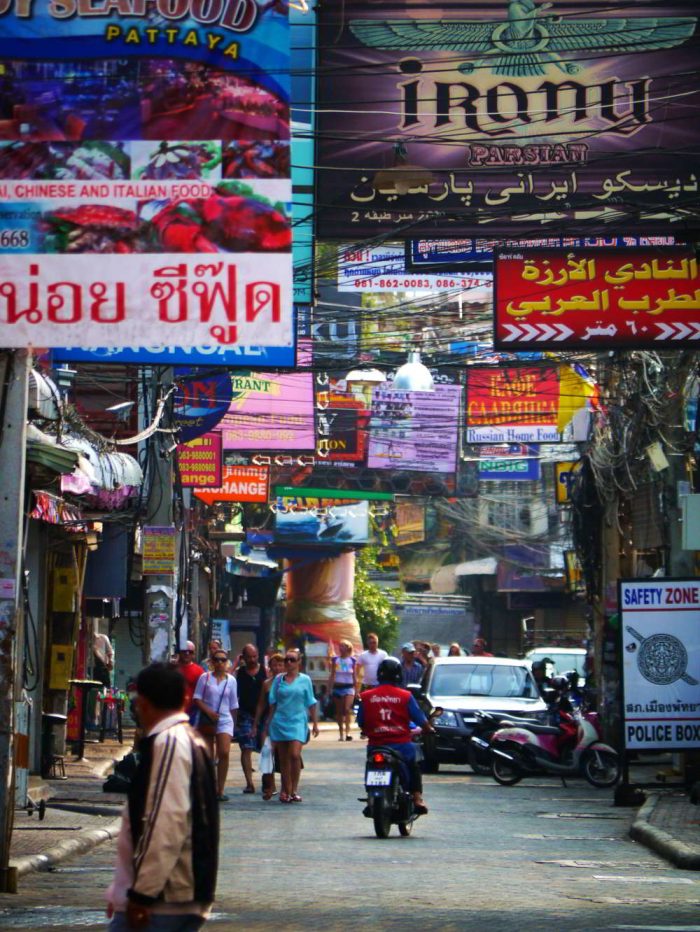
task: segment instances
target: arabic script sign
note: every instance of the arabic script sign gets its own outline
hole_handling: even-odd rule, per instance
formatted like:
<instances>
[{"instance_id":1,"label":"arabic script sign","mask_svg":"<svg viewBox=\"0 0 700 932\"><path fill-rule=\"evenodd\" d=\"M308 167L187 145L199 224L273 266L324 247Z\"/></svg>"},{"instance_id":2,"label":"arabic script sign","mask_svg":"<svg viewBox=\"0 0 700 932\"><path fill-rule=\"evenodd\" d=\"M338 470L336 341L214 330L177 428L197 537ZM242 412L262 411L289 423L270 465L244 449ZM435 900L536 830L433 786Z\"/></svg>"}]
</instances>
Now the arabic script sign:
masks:
<instances>
[{"instance_id":1,"label":"arabic script sign","mask_svg":"<svg viewBox=\"0 0 700 932\"><path fill-rule=\"evenodd\" d=\"M677 0L650 8L627 1L613 7L593 3L574 9L568 4L512 0L482 0L470 4L426 3L422 0L347 0L343 4L322 3L319 13L318 151L318 235L342 238L395 233L406 236L526 236L578 225L589 234L672 232L671 222L683 222L684 208L697 201L698 185L693 154L697 149L700 125L692 116L700 101L696 64L697 3Z\"/></svg>"},{"instance_id":2,"label":"arabic script sign","mask_svg":"<svg viewBox=\"0 0 700 932\"><path fill-rule=\"evenodd\" d=\"M529 347L575 347L597 349L656 347L700 340L700 283L697 259L692 251L684 247L661 247L653 249L623 249L518 250L499 253L496 262L494 307L495 313L494 345L501 349Z\"/></svg>"}]
</instances>

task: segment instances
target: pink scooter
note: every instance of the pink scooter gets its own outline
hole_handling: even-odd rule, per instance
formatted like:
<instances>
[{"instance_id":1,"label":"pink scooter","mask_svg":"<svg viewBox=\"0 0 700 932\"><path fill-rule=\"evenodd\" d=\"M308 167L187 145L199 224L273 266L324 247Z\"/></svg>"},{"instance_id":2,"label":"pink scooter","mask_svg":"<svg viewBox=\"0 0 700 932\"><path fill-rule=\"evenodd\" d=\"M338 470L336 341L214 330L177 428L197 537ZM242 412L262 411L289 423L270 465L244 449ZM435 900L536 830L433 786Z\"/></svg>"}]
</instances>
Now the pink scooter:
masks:
<instances>
[{"instance_id":1,"label":"pink scooter","mask_svg":"<svg viewBox=\"0 0 700 932\"><path fill-rule=\"evenodd\" d=\"M529 773L551 773L561 777L582 775L593 786L601 788L611 787L619 780L621 769L619 757L614 749L600 740L601 736L597 713L576 711L571 714L577 725L576 746L570 751L566 751L562 759L559 750L559 739L561 732L558 726L530 724L526 726L512 725L501 728L492 735L490 746L492 761L492 774L495 780L503 785L514 785Z\"/></svg>"}]
</instances>

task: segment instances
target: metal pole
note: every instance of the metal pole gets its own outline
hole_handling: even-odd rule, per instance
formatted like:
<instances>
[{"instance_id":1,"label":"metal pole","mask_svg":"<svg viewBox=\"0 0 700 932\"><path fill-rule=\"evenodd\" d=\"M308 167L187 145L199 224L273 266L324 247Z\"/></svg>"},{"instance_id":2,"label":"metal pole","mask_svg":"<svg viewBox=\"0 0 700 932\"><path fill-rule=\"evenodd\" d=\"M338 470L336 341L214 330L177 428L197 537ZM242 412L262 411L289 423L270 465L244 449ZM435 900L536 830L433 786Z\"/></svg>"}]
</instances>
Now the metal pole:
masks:
<instances>
[{"instance_id":1,"label":"metal pole","mask_svg":"<svg viewBox=\"0 0 700 932\"><path fill-rule=\"evenodd\" d=\"M0 892L17 892L17 872L9 867L10 847L14 817L14 759L15 701L20 693L21 666L18 662L19 650L22 641L21 622L21 587L20 583L26 458L26 427L30 357L26 350L6 351L0 362L0 475L3 481L0 496L0 784L3 800L0 806Z\"/></svg>"},{"instance_id":2,"label":"metal pole","mask_svg":"<svg viewBox=\"0 0 700 932\"><path fill-rule=\"evenodd\" d=\"M174 646L174 630L176 595L176 562L168 574L148 575L144 576L144 619L147 636L145 651L147 662L168 661L172 655ZM148 491L147 515L144 524L150 526L168 527L173 525L174 514L173 505L173 470L171 457L165 454L164 446L169 447L173 440L162 440L163 436L172 437L156 433L149 438L150 450L150 487ZM172 381L172 370L168 370L159 382L154 375L152 403L154 409L159 392L166 391Z\"/></svg>"}]
</instances>

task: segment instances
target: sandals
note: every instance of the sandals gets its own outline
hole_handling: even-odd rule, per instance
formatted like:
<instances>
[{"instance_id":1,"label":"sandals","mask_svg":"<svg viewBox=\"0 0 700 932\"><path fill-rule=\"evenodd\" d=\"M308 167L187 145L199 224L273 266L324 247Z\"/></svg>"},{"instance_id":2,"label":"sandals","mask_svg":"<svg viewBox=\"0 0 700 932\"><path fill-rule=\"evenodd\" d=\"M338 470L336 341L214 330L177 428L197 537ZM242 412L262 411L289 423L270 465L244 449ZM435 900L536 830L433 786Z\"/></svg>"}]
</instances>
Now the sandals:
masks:
<instances>
[{"instance_id":1,"label":"sandals","mask_svg":"<svg viewBox=\"0 0 700 932\"><path fill-rule=\"evenodd\" d=\"M244 794L254 794L256 791L254 787L252 786L248 786L242 790L243 795Z\"/></svg>"},{"instance_id":2,"label":"sandals","mask_svg":"<svg viewBox=\"0 0 700 932\"><path fill-rule=\"evenodd\" d=\"M303 801L301 796L297 794L293 794L290 798L290 802L295 803L300 803Z\"/></svg>"},{"instance_id":3,"label":"sandals","mask_svg":"<svg viewBox=\"0 0 700 932\"><path fill-rule=\"evenodd\" d=\"M287 794L286 792L280 792L279 797L280 804L281 803L291 803L292 801L292 797Z\"/></svg>"},{"instance_id":4,"label":"sandals","mask_svg":"<svg viewBox=\"0 0 700 932\"><path fill-rule=\"evenodd\" d=\"M265 790L262 795L262 799L265 801L269 801L273 796L277 795L277 792L272 790Z\"/></svg>"}]
</instances>

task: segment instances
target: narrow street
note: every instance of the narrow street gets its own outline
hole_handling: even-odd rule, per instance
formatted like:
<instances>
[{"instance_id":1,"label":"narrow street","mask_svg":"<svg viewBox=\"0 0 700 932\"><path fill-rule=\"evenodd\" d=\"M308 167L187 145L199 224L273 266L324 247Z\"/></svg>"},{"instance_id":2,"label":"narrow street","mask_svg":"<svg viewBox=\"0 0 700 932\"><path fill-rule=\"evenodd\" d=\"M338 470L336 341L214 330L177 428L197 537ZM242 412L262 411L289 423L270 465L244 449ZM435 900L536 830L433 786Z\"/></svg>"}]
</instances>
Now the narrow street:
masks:
<instances>
[{"instance_id":1,"label":"narrow street","mask_svg":"<svg viewBox=\"0 0 700 932\"><path fill-rule=\"evenodd\" d=\"M371 822L361 816L364 743L338 744L333 732L326 732L307 751L302 783L303 805L285 806L241 794L242 782L234 750L229 803L224 804L218 901L208 929L274 929L499 930L564 928L569 932L604 930L669 930L687 932L699 929L700 879L696 873L677 869L627 837L635 810L612 807L612 791L598 791L578 779L565 788L556 779L533 778L507 789L464 768L444 767L438 775L426 778L426 797L432 812L417 822L411 838L375 839ZM50 873L34 873L22 879L19 896L0 895L0 929L42 931L105 928L102 893L109 880L115 845L110 842Z\"/></svg>"}]
</instances>

